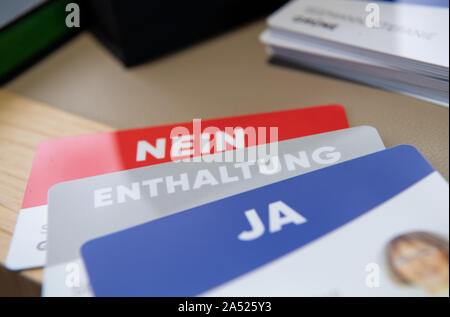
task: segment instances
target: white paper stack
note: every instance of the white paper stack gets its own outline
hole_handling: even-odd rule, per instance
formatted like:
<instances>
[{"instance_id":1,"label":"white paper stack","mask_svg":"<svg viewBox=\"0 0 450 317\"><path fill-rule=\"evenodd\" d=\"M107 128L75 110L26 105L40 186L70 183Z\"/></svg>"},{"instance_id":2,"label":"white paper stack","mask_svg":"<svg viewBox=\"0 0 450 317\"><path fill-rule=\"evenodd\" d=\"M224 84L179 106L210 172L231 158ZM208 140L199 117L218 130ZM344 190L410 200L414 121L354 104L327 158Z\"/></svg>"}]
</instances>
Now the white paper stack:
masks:
<instances>
[{"instance_id":1,"label":"white paper stack","mask_svg":"<svg viewBox=\"0 0 450 317\"><path fill-rule=\"evenodd\" d=\"M401 3L380 1L340 0L296 0L289 3L268 18L268 28L261 36L261 40L267 45L269 53L276 58L381 88L398 92L429 100L439 104L449 106L449 19L448 0L423 0L423 4L416 4L421 0L407 0Z\"/></svg>"}]
</instances>

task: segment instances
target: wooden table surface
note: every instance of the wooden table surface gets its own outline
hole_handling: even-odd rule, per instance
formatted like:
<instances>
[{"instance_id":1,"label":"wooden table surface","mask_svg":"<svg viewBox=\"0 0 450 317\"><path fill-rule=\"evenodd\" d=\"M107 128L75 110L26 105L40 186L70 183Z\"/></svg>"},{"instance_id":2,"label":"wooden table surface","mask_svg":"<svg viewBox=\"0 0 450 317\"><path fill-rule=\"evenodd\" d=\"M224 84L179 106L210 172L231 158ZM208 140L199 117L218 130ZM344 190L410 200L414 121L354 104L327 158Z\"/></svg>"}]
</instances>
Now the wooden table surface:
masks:
<instances>
[{"instance_id":1,"label":"wooden table surface","mask_svg":"<svg viewBox=\"0 0 450 317\"><path fill-rule=\"evenodd\" d=\"M38 102L30 100L0 89L0 295L33 295L38 296L40 292L40 282L42 278L42 269L27 270L19 273L8 271L4 266L7 253L19 210L21 205L33 159L35 149L39 143L46 139L60 137L92 133L111 131L110 127L48 106Z\"/></svg>"}]
</instances>

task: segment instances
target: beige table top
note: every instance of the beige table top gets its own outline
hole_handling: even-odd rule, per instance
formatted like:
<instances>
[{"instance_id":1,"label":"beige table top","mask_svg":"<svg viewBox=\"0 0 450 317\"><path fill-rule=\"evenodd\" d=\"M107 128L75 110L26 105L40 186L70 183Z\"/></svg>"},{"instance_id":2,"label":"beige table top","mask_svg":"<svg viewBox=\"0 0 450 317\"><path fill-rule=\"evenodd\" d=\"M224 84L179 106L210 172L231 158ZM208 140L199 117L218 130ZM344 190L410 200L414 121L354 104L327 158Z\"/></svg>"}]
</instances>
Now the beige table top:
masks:
<instances>
[{"instance_id":1,"label":"beige table top","mask_svg":"<svg viewBox=\"0 0 450 317\"><path fill-rule=\"evenodd\" d=\"M88 33L83 34L8 85L6 89L28 97L109 125L116 128L128 128L192 120L194 118L210 118L333 103L339 103L345 106L351 125L372 125L378 129L387 146L407 143L417 146L437 168L448 178L449 128L448 109L414 98L320 75L269 64L267 55L258 37L266 25L262 20L166 57L136 68L126 69Z\"/></svg>"},{"instance_id":2,"label":"beige table top","mask_svg":"<svg viewBox=\"0 0 450 317\"><path fill-rule=\"evenodd\" d=\"M351 126L368 125L376 127L388 147L400 144L410 144L416 146L443 176L448 179L449 169L449 109L410 97L305 71L278 66L268 63L268 57L258 37L265 26L263 21L259 21L144 65L130 69L125 68L88 33L83 33L4 87L8 91L36 100L115 128L129 128L209 118L337 103L342 104L346 109ZM53 136L68 133L54 131Z\"/></svg>"}]
</instances>

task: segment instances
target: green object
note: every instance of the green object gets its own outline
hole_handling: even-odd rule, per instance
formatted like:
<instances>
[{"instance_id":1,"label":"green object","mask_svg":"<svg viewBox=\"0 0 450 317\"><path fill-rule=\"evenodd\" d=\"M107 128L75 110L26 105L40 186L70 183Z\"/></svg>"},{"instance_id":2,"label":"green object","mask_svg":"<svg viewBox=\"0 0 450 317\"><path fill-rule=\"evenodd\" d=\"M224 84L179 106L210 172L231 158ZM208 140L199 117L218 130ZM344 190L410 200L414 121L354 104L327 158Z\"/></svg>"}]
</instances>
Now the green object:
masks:
<instances>
[{"instance_id":1,"label":"green object","mask_svg":"<svg viewBox=\"0 0 450 317\"><path fill-rule=\"evenodd\" d=\"M67 4L74 1L64 0L54 0L45 3L28 14L0 30L0 82L4 80L33 59L39 55L45 52L54 45L71 34L75 32L76 28L68 28L64 22L68 13L65 10Z\"/></svg>"}]
</instances>

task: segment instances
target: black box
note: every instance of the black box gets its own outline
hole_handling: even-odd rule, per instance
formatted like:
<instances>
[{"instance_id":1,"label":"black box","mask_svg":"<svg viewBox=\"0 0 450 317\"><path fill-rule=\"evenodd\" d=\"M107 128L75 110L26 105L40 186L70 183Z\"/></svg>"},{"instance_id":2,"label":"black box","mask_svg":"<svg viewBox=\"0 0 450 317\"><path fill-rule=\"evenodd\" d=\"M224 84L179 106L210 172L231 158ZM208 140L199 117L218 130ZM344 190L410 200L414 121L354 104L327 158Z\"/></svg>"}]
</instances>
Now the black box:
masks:
<instances>
[{"instance_id":1,"label":"black box","mask_svg":"<svg viewBox=\"0 0 450 317\"><path fill-rule=\"evenodd\" d=\"M83 2L82 13L88 9L91 30L126 66L132 66L185 46L259 17L266 16L286 2L285 0L152 0L92 0Z\"/></svg>"}]
</instances>

